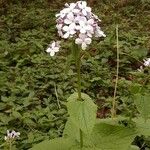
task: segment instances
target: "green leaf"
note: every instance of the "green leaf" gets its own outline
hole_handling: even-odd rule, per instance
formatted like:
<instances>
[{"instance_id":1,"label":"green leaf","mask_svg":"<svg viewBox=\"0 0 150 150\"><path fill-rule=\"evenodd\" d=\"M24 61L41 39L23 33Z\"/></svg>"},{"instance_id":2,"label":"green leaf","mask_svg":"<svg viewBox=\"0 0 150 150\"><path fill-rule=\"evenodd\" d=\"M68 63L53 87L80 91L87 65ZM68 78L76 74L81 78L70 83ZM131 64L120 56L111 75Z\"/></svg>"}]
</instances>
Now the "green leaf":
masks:
<instances>
[{"instance_id":1,"label":"green leaf","mask_svg":"<svg viewBox=\"0 0 150 150\"><path fill-rule=\"evenodd\" d=\"M21 118L22 116L19 112L15 111L13 111L12 114L15 118Z\"/></svg>"},{"instance_id":2,"label":"green leaf","mask_svg":"<svg viewBox=\"0 0 150 150\"><path fill-rule=\"evenodd\" d=\"M102 149L103 150L128 150L137 133L134 129L135 128L128 128L123 126L117 125L112 125L104 123L100 123L96 124L93 131L91 136L89 140L92 141L95 146Z\"/></svg>"},{"instance_id":3,"label":"green leaf","mask_svg":"<svg viewBox=\"0 0 150 150\"><path fill-rule=\"evenodd\" d=\"M134 95L134 100L138 110L143 118L146 120L147 119L150 117L150 95L148 94L143 95L139 93Z\"/></svg>"},{"instance_id":4,"label":"green leaf","mask_svg":"<svg viewBox=\"0 0 150 150\"><path fill-rule=\"evenodd\" d=\"M70 119L72 122L74 124L86 134L90 134L91 133L95 123L96 119L96 114L97 106L96 106L88 95L83 93L81 94L81 98L85 101L79 101L78 98L78 94L76 93L72 94L68 99L67 108L68 108L68 112L70 116Z\"/></svg>"},{"instance_id":5,"label":"green leaf","mask_svg":"<svg viewBox=\"0 0 150 150\"><path fill-rule=\"evenodd\" d=\"M76 144L72 141L66 138L58 138L51 140L47 141L47 140L40 143L36 145L32 148L29 150L70 150L72 146Z\"/></svg>"},{"instance_id":6,"label":"green leaf","mask_svg":"<svg viewBox=\"0 0 150 150\"><path fill-rule=\"evenodd\" d=\"M75 125L74 124L69 118L68 121L66 123L65 128L63 132L63 136L65 137L69 137L69 138L77 140L79 143L80 139L80 129Z\"/></svg>"},{"instance_id":7,"label":"green leaf","mask_svg":"<svg viewBox=\"0 0 150 150\"><path fill-rule=\"evenodd\" d=\"M136 118L132 120L136 123L137 132L138 130L138 135L150 136L150 119L145 121L143 118Z\"/></svg>"}]
</instances>

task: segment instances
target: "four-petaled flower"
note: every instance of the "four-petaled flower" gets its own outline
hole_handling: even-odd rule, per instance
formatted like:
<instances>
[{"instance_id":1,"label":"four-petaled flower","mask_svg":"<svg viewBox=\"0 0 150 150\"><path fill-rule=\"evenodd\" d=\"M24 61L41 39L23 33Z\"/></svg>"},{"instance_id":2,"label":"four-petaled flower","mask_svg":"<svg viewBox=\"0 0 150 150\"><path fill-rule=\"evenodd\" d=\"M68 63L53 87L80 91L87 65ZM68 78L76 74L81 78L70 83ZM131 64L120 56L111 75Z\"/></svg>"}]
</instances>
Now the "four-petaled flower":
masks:
<instances>
[{"instance_id":1,"label":"four-petaled flower","mask_svg":"<svg viewBox=\"0 0 150 150\"><path fill-rule=\"evenodd\" d=\"M82 49L85 50L87 46L87 45L91 44L91 38L88 37L84 34L79 34L79 38L76 38L75 43L79 45L81 45Z\"/></svg>"},{"instance_id":2,"label":"four-petaled flower","mask_svg":"<svg viewBox=\"0 0 150 150\"><path fill-rule=\"evenodd\" d=\"M91 8L89 7L87 7L87 5L86 1L79 1L77 2L79 7L82 11L83 15L85 15L85 16L89 13L91 12Z\"/></svg>"},{"instance_id":3,"label":"four-petaled flower","mask_svg":"<svg viewBox=\"0 0 150 150\"><path fill-rule=\"evenodd\" d=\"M55 54L55 53L59 51L60 45L59 46L60 42L59 41L55 42L54 40L52 43L53 44L50 44L46 51L46 52L50 53L50 56L54 56Z\"/></svg>"}]
</instances>

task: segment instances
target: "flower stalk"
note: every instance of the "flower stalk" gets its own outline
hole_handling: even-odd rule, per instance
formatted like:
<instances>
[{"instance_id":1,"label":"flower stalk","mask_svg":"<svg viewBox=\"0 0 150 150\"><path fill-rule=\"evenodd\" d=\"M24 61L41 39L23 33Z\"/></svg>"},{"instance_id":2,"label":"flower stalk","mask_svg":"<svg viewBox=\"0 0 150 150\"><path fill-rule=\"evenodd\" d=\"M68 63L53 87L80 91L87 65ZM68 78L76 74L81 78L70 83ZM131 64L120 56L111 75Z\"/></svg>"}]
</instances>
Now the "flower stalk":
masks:
<instances>
[{"instance_id":1,"label":"flower stalk","mask_svg":"<svg viewBox=\"0 0 150 150\"><path fill-rule=\"evenodd\" d=\"M115 85L114 94L112 102L112 109L111 113L113 114L111 114L113 119L114 118L116 117L116 106L117 108L116 104L117 106L116 101L117 88L118 84L119 72L119 46L118 31L118 24L116 27L116 37L117 51L117 65L116 76Z\"/></svg>"},{"instance_id":2,"label":"flower stalk","mask_svg":"<svg viewBox=\"0 0 150 150\"><path fill-rule=\"evenodd\" d=\"M77 74L77 84L78 82L77 86L79 87L77 87L78 93L78 100L81 101L82 100L81 97L81 62L80 55L80 51L79 49L79 54L78 58L76 62Z\"/></svg>"},{"instance_id":3,"label":"flower stalk","mask_svg":"<svg viewBox=\"0 0 150 150\"><path fill-rule=\"evenodd\" d=\"M78 45L77 45L73 43L73 52L72 50L75 61L77 73L77 85L78 99L80 101L82 101L81 92L81 62L80 51L81 51ZM79 130L80 134L80 147L82 150L83 146L83 133L81 129Z\"/></svg>"}]
</instances>

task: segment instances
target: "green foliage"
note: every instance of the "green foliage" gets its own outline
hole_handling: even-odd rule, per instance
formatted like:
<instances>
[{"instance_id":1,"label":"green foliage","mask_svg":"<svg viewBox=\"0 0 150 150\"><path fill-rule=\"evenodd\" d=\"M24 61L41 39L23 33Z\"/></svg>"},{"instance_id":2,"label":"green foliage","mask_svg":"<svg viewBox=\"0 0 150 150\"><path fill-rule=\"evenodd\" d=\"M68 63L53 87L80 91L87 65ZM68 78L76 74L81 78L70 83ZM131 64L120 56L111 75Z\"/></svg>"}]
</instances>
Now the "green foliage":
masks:
<instances>
[{"instance_id":1,"label":"green foliage","mask_svg":"<svg viewBox=\"0 0 150 150\"><path fill-rule=\"evenodd\" d=\"M95 123L96 119L96 112L97 108L95 104L93 103L91 99L87 94L81 93L81 97L83 101L79 101L78 98L78 93L75 93L71 95L67 100L68 101L67 105L69 116L69 120L71 120L71 122L77 126L77 128L81 129L85 134L89 134L91 133Z\"/></svg>"},{"instance_id":2,"label":"green foliage","mask_svg":"<svg viewBox=\"0 0 150 150\"><path fill-rule=\"evenodd\" d=\"M137 94L135 94L134 99L136 105L138 110L143 118L146 120L150 117L150 94L144 94L144 95L139 93Z\"/></svg>"},{"instance_id":3,"label":"green foliage","mask_svg":"<svg viewBox=\"0 0 150 150\"><path fill-rule=\"evenodd\" d=\"M103 122L95 124L92 133L87 136L84 133L84 145L83 149L88 150L88 149L99 150L108 150L106 149L115 150L121 149L123 150L127 150L135 148L136 147L131 146L131 144L134 138L137 133L135 129L122 126L118 124L115 124L115 125L103 123L101 123ZM57 150L57 149L59 150L60 148L60 144L62 149L64 148L73 150L77 150L80 149L76 140L76 139L71 138L73 139L69 140L65 138L58 138L60 139L56 139L48 141L43 142L37 145L33 148L32 149L38 150L38 149L42 150L50 148L50 147ZM77 134L77 129L75 133L73 128L74 132L73 130L72 134ZM70 129L70 135L71 133L71 127ZM113 120L112 121L113 123Z\"/></svg>"},{"instance_id":4,"label":"green foliage","mask_svg":"<svg viewBox=\"0 0 150 150\"><path fill-rule=\"evenodd\" d=\"M127 150L131 144L136 134L136 132L133 127L132 129L129 128L117 125L112 125L103 123L99 123L98 125L97 123L92 134L91 139L92 141L93 139L93 144L97 147L101 148L103 150L108 150L106 149L115 150L121 149L123 150Z\"/></svg>"},{"instance_id":5,"label":"green foliage","mask_svg":"<svg viewBox=\"0 0 150 150\"><path fill-rule=\"evenodd\" d=\"M145 119L141 118L136 118L132 120L136 123L136 128L138 132L138 135L150 136L150 120L145 121Z\"/></svg>"},{"instance_id":6,"label":"green foliage","mask_svg":"<svg viewBox=\"0 0 150 150\"><path fill-rule=\"evenodd\" d=\"M63 138L58 138L48 141L40 142L42 143L38 144L32 148L30 149L33 150L67 150L71 149L71 148L73 145L74 144L71 140Z\"/></svg>"}]
</instances>

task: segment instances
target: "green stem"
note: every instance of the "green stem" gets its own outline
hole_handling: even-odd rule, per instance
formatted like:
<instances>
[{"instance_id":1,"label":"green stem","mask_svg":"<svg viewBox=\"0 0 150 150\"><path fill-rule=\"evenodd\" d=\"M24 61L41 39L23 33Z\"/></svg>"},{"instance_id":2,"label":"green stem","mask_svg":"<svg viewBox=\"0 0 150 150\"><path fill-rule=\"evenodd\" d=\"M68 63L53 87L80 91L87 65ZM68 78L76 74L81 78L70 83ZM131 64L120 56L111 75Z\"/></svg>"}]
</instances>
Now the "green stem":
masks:
<instances>
[{"instance_id":1,"label":"green stem","mask_svg":"<svg viewBox=\"0 0 150 150\"><path fill-rule=\"evenodd\" d=\"M10 139L9 144L9 150L12 150L12 143Z\"/></svg>"},{"instance_id":2,"label":"green stem","mask_svg":"<svg viewBox=\"0 0 150 150\"><path fill-rule=\"evenodd\" d=\"M78 86L77 84L78 88L77 86L78 96L78 100L81 101L82 101L81 94L81 61L80 54L80 50L78 47L77 54L78 52L76 60L77 75L77 80ZM83 146L83 133L81 129L80 129L79 133L80 131L80 147L82 150Z\"/></svg>"},{"instance_id":3,"label":"green stem","mask_svg":"<svg viewBox=\"0 0 150 150\"><path fill-rule=\"evenodd\" d=\"M81 102L82 99L81 98L81 72L80 67L81 69L81 65L80 54L79 57L76 63L77 71L77 76L78 88L77 86L78 94L78 98Z\"/></svg>"},{"instance_id":4,"label":"green stem","mask_svg":"<svg viewBox=\"0 0 150 150\"><path fill-rule=\"evenodd\" d=\"M116 116L116 95L117 91L118 81L119 67L119 45L118 32L118 25L116 26L116 30L117 44L117 65L116 76L115 87L114 91L114 95L112 103L112 118L115 118Z\"/></svg>"}]
</instances>

